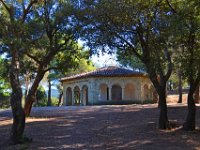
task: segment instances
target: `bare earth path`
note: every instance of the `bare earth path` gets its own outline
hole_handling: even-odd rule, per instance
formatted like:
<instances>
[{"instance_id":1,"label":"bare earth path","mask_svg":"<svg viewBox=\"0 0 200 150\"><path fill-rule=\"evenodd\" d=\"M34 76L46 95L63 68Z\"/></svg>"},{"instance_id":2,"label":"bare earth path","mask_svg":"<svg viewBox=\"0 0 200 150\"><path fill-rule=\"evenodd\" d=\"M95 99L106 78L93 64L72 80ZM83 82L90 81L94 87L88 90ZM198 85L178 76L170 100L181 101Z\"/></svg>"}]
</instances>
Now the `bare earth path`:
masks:
<instances>
[{"instance_id":1,"label":"bare earth path","mask_svg":"<svg viewBox=\"0 0 200 150\"><path fill-rule=\"evenodd\" d=\"M26 149L29 150L48 150L66 149L73 150L119 150L117 149L126 150L128 149L133 150L179 150L196 150L200 149L200 131L188 132L183 131L179 128L176 128L170 131L157 130L157 124L159 111L156 104L150 104L147 105L98 106L66 107L35 108L32 110L31 117L27 119L25 134L28 136L33 138L33 142L25 145L9 146L7 143L8 136L12 121L10 111L0 111L0 150L8 149L13 150L17 149L22 150ZM180 125L184 122L187 111L186 105L182 104L170 104L168 109L169 115L169 119L175 123ZM197 126L200 126L200 119L199 117L200 111L198 106L197 113Z\"/></svg>"}]
</instances>

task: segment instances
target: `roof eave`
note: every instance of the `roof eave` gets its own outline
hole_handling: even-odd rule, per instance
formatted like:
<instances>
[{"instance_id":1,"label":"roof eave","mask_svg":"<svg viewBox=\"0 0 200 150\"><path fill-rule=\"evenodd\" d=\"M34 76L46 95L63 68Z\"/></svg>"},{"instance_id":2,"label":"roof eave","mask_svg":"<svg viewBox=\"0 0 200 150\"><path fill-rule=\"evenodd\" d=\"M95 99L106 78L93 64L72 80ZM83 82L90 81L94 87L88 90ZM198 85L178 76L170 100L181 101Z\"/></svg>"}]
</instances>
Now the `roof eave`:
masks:
<instances>
[{"instance_id":1,"label":"roof eave","mask_svg":"<svg viewBox=\"0 0 200 150\"><path fill-rule=\"evenodd\" d=\"M106 77L104 78L109 77L148 77L148 75L146 74L136 74L132 75L114 75L116 76L110 75L103 75L105 76L99 75L93 75L82 77L78 77L65 79L61 79L60 82L70 81L74 80L83 79L91 78L95 78L104 77L102 78Z\"/></svg>"}]
</instances>

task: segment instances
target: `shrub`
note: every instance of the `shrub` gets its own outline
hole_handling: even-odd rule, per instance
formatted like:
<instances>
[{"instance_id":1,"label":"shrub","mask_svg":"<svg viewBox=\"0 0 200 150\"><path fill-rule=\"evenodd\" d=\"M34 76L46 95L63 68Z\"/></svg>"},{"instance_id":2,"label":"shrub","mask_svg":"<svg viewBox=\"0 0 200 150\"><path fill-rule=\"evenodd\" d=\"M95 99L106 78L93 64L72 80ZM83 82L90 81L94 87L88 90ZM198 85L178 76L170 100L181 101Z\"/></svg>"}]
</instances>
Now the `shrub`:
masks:
<instances>
[{"instance_id":1,"label":"shrub","mask_svg":"<svg viewBox=\"0 0 200 150\"><path fill-rule=\"evenodd\" d=\"M2 96L1 94L0 99L0 108L2 109L11 107L10 106L10 97L8 96Z\"/></svg>"},{"instance_id":2,"label":"shrub","mask_svg":"<svg viewBox=\"0 0 200 150\"><path fill-rule=\"evenodd\" d=\"M58 104L59 99L55 97L52 97L51 100L51 105L53 106L57 106Z\"/></svg>"},{"instance_id":3,"label":"shrub","mask_svg":"<svg viewBox=\"0 0 200 150\"><path fill-rule=\"evenodd\" d=\"M36 106L47 106L47 95L43 86L39 86L36 93L36 101L37 101L35 105Z\"/></svg>"}]
</instances>

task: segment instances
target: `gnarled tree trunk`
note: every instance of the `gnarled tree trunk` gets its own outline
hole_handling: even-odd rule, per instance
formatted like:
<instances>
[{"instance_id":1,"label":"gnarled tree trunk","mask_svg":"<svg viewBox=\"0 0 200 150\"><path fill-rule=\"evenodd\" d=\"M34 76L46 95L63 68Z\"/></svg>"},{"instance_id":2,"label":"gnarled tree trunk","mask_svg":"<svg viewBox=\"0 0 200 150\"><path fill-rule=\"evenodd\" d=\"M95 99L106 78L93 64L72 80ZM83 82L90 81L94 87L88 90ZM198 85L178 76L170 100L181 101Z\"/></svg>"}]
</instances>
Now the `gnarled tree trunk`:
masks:
<instances>
[{"instance_id":1,"label":"gnarled tree trunk","mask_svg":"<svg viewBox=\"0 0 200 150\"><path fill-rule=\"evenodd\" d=\"M19 67L18 56L17 52L13 50L12 54L13 56L11 64L10 73L9 72L10 77L10 81L12 89L11 99L10 97L12 111L13 117L13 123L11 131L11 142L14 144L22 143L23 141L23 135L25 127L25 115L24 111L22 107L22 91L21 86L19 80Z\"/></svg>"},{"instance_id":2,"label":"gnarled tree trunk","mask_svg":"<svg viewBox=\"0 0 200 150\"><path fill-rule=\"evenodd\" d=\"M196 106L194 101L193 94L192 92L189 92L187 100L188 106L188 112L186 121L183 126L183 129L189 131L195 130L195 126L196 110Z\"/></svg>"},{"instance_id":3,"label":"gnarled tree trunk","mask_svg":"<svg viewBox=\"0 0 200 150\"><path fill-rule=\"evenodd\" d=\"M200 92L199 87L200 89L199 84L196 90L194 95L195 101L195 103L199 103L200 99L199 92Z\"/></svg>"},{"instance_id":4,"label":"gnarled tree trunk","mask_svg":"<svg viewBox=\"0 0 200 150\"><path fill-rule=\"evenodd\" d=\"M27 95L24 109L26 117L27 116L31 115L30 114L33 102L35 102L36 98L36 95L37 89L41 80L43 79L45 72L42 66L41 65L38 69L36 77L33 84L30 89L28 95Z\"/></svg>"},{"instance_id":5,"label":"gnarled tree trunk","mask_svg":"<svg viewBox=\"0 0 200 150\"><path fill-rule=\"evenodd\" d=\"M171 127L168 119L167 104L166 99L167 95L166 90L166 81L168 81L164 78L166 77L159 78L161 77L156 77L156 75L150 75L150 78L159 96L159 99L158 106L160 110L159 117L159 123L158 128L161 129L171 129Z\"/></svg>"},{"instance_id":6,"label":"gnarled tree trunk","mask_svg":"<svg viewBox=\"0 0 200 150\"><path fill-rule=\"evenodd\" d=\"M188 112L187 116L186 121L183 125L183 129L189 131L191 131L195 130L196 116L196 108L195 101L193 95L194 97L194 93L197 87L198 86L194 84L196 83L190 83L190 89L188 95L187 101L188 105Z\"/></svg>"},{"instance_id":7,"label":"gnarled tree trunk","mask_svg":"<svg viewBox=\"0 0 200 150\"><path fill-rule=\"evenodd\" d=\"M25 100L25 107L24 108L25 116L29 116L30 114L33 102L37 101L36 100L36 92L30 90Z\"/></svg>"},{"instance_id":8,"label":"gnarled tree trunk","mask_svg":"<svg viewBox=\"0 0 200 150\"><path fill-rule=\"evenodd\" d=\"M13 144L18 144L23 142L23 135L25 127L25 114L23 109L21 105L21 101L22 97L21 96L21 92L17 91L13 91L15 92L12 92L11 97L11 103L13 118L13 123L11 131L11 140Z\"/></svg>"},{"instance_id":9,"label":"gnarled tree trunk","mask_svg":"<svg viewBox=\"0 0 200 150\"><path fill-rule=\"evenodd\" d=\"M159 107L160 111L159 118L159 126L158 124L159 129L169 129L171 128L170 125L168 118L167 106L166 101L166 89L165 87L167 86L165 86L159 89L159 94L158 92L159 96Z\"/></svg>"},{"instance_id":10,"label":"gnarled tree trunk","mask_svg":"<svg viewBox=\"0 0 200 150\"><path fill-rule=\"evenodd\" d=\"M52 80L48 79L48 83L49 87L48 92L48 97L47 106L51 106L51 81Z\"/></svg>"},{"instance_id":11,"label":"gnarled tree trunk","mask_svg":"<svg viewBox=\"0 0 200 150\"><path fill-rule=\"evenodd\" d=\"M178 73L178 90L179 96L178 103L182 103L182 72L179 68Z\"/></svg>"}]
</instances>

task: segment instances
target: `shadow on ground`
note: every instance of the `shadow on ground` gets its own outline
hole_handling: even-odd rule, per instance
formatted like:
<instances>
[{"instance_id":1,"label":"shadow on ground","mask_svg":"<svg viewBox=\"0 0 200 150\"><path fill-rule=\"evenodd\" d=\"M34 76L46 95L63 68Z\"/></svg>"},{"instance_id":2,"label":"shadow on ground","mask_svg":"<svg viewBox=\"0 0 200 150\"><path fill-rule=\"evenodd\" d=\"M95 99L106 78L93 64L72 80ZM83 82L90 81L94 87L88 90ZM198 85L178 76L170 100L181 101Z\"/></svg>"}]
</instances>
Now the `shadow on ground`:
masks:
<instances>
[{"instance_id":1,"label":"shadow on ground","mask_svg":"<svg viewBox=\"0 0 200 150\"><path fill-rule=\"evenodd\" d=\"M193 132L185 132L178 128L170 131L157 130L157 120L159 112L155 105L147 105L143 106L139 105L130 105L128 106L112 106L90 107L83 107L75 109L68 109L68 108L60 110L54 110L50 112L42 110L33 112L32 117L27 119L26 129L25 134L33 138L33 142L25 145L10 146L5 143L8 138L11 120L8 117L0 118L4 124L0 123L0 138L5 140L0 141L0 149L26 149L31 150L39 149L43 150L50 149L70 149L74 150L79 149L81 150L86 149L104 150L131 149L137 149L170 150L176 149L193 150L200 148L200 133L198 130ZM177 107L169 107L169 118L174 122L181 125L184 121L187 110L185 106L181 106ZM197 121L199 125L199 118Z\"/></svg>"}]
</instances>

